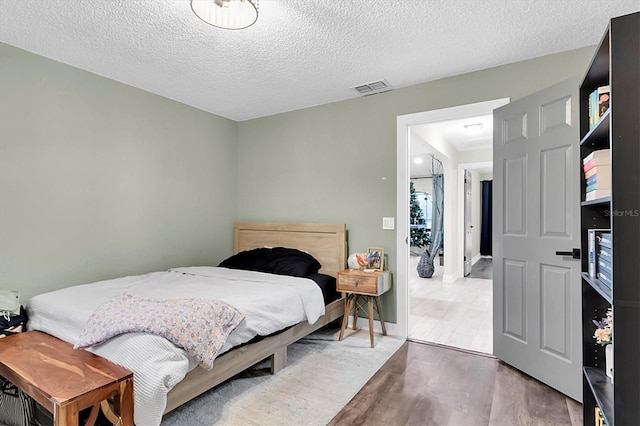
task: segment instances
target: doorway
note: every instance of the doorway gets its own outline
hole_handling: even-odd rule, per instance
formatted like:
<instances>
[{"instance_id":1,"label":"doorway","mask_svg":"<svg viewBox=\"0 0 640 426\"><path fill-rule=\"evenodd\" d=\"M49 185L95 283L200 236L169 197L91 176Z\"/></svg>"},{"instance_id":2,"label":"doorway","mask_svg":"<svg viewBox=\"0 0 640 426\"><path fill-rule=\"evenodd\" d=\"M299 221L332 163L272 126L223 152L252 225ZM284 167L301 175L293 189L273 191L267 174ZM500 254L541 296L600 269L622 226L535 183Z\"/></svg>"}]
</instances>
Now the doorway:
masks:
<instances>
[{"instance_id":1,"label":"doorway","mask_svg":"<svg viewBox=\"0 0 640 426\"><path fill-rule=\"evenodd\" d=\"M474 169L479 177L481 168L490 173L492 161L491 148L484 150L477 144L478 138L471 138L470 146L463 148L443 136L442 126L457 125L460 133L465 131L465 125L477 124L475 120L488 113L488 127L492 127L492 110L507 103L508 99L496 100L398 117L398 238L397 242L398 332L411 340L424 341L485 353L492 353L492 284L490 280L464 277L464 213L464 170ZM417 256L411 256L411 247L407 244L409 232L409 187L411 162L416 144L424 147L444 164L444 262L434 261L435 270L432 278L418 278L416 271ZM487 146L491 147L492 133Z\"/></svg>"},{"instance_id":2,"label":"doorway","mask_svg":"<svg viewBox=\"0 0 640 426\"><path fill-rule=\"evenodd\" d=\"M461 184L459 188L460 194L460 202L464 207L463 214L459 224L462 234L464 253L463 264L464 276L468 278L491 279L493 274L492 247L492 196L493 162L479 162L462 164L458 166Z\"/></svg>"}]
</instances>

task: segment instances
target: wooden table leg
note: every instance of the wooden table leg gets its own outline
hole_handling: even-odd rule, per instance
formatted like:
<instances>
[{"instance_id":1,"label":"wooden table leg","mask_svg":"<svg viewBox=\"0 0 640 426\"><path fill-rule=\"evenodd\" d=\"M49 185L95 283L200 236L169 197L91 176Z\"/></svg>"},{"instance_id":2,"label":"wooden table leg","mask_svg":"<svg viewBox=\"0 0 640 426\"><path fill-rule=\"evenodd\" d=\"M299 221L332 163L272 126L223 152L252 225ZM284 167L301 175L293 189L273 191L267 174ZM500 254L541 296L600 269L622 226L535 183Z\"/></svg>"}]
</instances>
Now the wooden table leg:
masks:
<instances>
[{"instance_id":1,"label":"wooden table leg","mask_svg":"<svg viewBox=\"0 0 640 426\"><path fill-rule=\"evenodd\" d=\"M113 425L122 426L133 426L133 381L130 379L120 381L119 388L119 393L113 399L113 407L111 407L108 400L104 400L99 404L104 415Z\"/></svg>"},{"instance_id":2,"label":"wooden table leg","mask_svg":"<svg viewBox=\"0 0 640 426\"><path fill-rule=\"evenodd\" d=\"M374 346L374 340L373 319L373 303L372 296L367 296L368 301L367 302L368 306L369 328L370 340L371 348L375 347Z\"/></svg>"},{"instance_id":3,"label":"wooden table leg","mask_svg":"<svg viewBox=\"0 0 640 426\"><path fill-rule=\"evenodd\" d=\"M351 304L353 300L353 295L351 294L347 294L345 300L345 312L344 312L342 324L341 329L339 336L339 341L343 341L342 340L344 336L344 332L347 326L348 320L350 313L351 308Z\"/></svg>"},{"instance_id":4,"label":"wooden table leg","mask_svg":"<svg viewBox=\"0 0 640 426\"><path fill-rule=\"evenodd\" d=\"M79 414L76 405L72 403L63 406L55 405L53 414L54 426L60 426L77 425L79 421Z\"/></svg>"},{"instance_id":5,"label":"wooden table leg","mask_svg":"<svg viewBox=\"0 0 640 426\"><path fill-rule=\"evenodd\" d=\"M358 301L360 296L356 294L355 296L354 294L355 300L355 306L353 316L352 330L356 330L357 326L357 317L359 309Z\"/></svg>"},{"instance_id":6,"label":"wooden table leg","mask_svg":"<svg viewBox=\"0 0 640 426\"><path fill-rule=\"evenodd\" d=\"M134 410L133 391L133 379L128 379L121 382L120 384L119 405L118 409L119 411L120 417L123 426L134 426L133 415Z\"/></svg>"},{"instance_id":7,"label":"wooden table leg","mask_svg":"<svg viewBox=\"0 0 640 426\"><path fill-rule=\"evenodd\" d=\"M387 337L387 334L382 311L381 306L379 299L379 297L375 297L376 305L380 321L383 335Z\"/></svg>"}]
</instances>

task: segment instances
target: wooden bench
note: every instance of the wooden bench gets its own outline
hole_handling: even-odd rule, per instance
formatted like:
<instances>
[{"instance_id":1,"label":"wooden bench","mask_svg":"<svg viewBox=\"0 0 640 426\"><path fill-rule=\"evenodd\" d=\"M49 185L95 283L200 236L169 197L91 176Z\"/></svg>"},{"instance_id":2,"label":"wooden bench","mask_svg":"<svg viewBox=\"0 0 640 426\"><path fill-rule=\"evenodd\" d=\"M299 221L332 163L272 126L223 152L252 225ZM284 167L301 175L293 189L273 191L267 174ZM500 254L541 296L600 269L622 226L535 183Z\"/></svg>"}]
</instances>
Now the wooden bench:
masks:
<instances>
[{"instance_id":1,"label":"wooden bench","mask_svg":"<svg viewBox=\"0 0 640 426\"><path fill-rule=\"evenodd\" d=\"M111 422L128 426L133 426L133 373L105 359L85 350L75 350L71 344L39 331L29 331L0 339L0 374L21 389L46 409L53 414L54 425L77 425L79 421L79 411L92 407L87 424L94 424L100 407ZM119 415L114 414L107 400L112 397L115 410Z\"/></svg>"}]
</instances>

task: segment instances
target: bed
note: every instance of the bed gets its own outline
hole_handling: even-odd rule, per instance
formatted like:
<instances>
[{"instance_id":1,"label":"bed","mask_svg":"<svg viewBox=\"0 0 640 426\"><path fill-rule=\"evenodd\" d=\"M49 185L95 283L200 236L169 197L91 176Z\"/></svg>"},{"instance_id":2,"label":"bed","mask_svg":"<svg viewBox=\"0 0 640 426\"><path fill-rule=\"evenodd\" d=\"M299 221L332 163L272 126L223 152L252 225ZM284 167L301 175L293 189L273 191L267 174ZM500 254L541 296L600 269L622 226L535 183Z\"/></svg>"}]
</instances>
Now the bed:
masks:
<instances>
[{"instance_id":1,"label":"bed","mask_svg":"<svg viewBox=\"0 0 640 426\"><path fill-rule=\"evenodd\" d=\"M129 333L117 336L87 349L134 371L135 423L140 424L159 424L163 415L242 371L267 358L271 359L271 372L275 373L286 365L286 351L288 345L342 316L344 311L344 300L340 297L327 303L317 284L308 277L267 274L262 272L232 269L232 264L226 268L208 267L186 267L72 287L36 296L27 303L30 316L29 328L43 331L76 345L85 335L83 331L94 318L96 307L103 309L105 300L112 300L115 296L142 297L152 295L157 298L166 298L176 287L182 290L172 298L193 297L197 292L200 298L210 299L214 293L222 300L226 298L243 313L246 307L246 318L229 335L210 369L181 348L161 337L144 333ZM241 255L247 252L282 247L291 248L311 256L318 261L321 267L317 275L335 277L338 271L344 268L346 259L346 230L344 224L306 224L239 222L234 225L234 253ZM281 311L276 319L263 327L263 311ZM236 291L252 294L251 303L239 301L234 295ZM272 298L281 298L288 309L274 308ZM254 306L257 299L270 308ZM75 307L69 310L69 300L74 300ZM322 310L318 311L318 294Z\"/></svg>"}]
</instances>

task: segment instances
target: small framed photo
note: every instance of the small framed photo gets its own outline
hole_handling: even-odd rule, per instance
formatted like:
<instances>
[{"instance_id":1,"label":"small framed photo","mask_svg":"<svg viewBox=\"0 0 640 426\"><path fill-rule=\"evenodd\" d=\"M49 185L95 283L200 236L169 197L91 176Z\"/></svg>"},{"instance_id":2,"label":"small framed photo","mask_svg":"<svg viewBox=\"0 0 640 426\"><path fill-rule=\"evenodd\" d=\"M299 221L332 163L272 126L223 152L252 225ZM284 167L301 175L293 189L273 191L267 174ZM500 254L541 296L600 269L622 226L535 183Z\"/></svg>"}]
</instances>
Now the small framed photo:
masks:
<instances>
[{"instance_id":1,"label":"small framed photo","mask_svg":"<svg viewBox=\"0 0 640 426\"><path fill-rule=\"evenodd\" d=\"M367 251L367 258L369 259L369 263L368 268L378 270L382 271L384 266L384 252L383 248L375 247L369 247Z\"/></svg>"}]
</instances>

